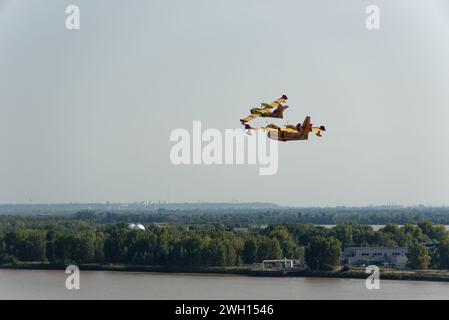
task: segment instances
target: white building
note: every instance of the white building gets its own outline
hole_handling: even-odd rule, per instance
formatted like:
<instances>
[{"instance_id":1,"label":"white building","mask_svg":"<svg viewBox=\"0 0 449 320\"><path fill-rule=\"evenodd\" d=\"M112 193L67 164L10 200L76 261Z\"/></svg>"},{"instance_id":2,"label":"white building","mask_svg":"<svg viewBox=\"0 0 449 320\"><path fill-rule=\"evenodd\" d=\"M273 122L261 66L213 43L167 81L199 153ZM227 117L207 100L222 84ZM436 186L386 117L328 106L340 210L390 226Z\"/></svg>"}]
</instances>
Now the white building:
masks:
<instances>
[{"instance_id":1,"label":"white building","mask_svg":"<svg viewBox=\"0 0 449 320\"><path fill-rule=\"evenodd\" d=\"M129 229L136 230L145 230L145 227L141 224L136 224L132 223L128 225Z\"/></svg>"},{"instance_id":2,"label":"white building","mask_svg":"<svg viewBox=\"0 0 449 320\"><path fill-rule=\"evenodd\" d=\"M283 258L285 259L266 260L263 260L262 263L262 270L263 272L266 268L266 265L270 265L275 267L277 269L284 269L282 270L292 269L294 265L294 261L291 259Z\"/></svg>"},{"instance_id":3,"label":"white building","mask_svg":"<svg viewBox=\"0 0 449 320\"><path fill-rule=\"evenodd\" d=\"M407 258L406 254L407 250L405 247L398 247L394 248L386 247L346 247L343 252L342 263L345 264L358 266L379 265L386 267L395 268L405 268L407 263Z\"/></svg>"}]
</instances>

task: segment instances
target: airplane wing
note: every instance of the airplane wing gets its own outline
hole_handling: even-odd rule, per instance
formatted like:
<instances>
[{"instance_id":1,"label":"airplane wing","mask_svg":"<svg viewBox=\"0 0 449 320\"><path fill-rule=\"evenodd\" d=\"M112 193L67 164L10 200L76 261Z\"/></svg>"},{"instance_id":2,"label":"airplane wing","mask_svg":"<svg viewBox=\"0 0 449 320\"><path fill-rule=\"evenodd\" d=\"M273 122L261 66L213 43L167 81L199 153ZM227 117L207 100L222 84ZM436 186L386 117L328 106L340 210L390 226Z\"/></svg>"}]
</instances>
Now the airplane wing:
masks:
<instances>
[{"instance_id":1,"label":"airplane wing","mask_svg":"<svg viewBox=\"0 0 449 320\"><path fill-rule=\"evenodd\" d=\"M283 95L282 97L278 99L273 102L268 104L269 103L262 103L261 105L265 108L271 109L279 106L286 102L287 98L288 99L286 95Z\"/></svg>"},{"instance_id":2,"label":"airplane wing","mask_svg":"<svg viewBox=\"0 0 449 320\"><path fill-rule=\"evenodd\" d=\"M286 129L289 129L293 130L298 131L296 126L292 125L286 125Z\"/></svg>"},{"instance_id":3,"label":"airplane wing","mask_svg":"<svg viewBox=\"0 0 449 320\"><path fill-rule=\"evenodd\" d=\"M282 129L280 127L272 123L268 125L265 127L265 128L269 130L269 129L276 130Z\"/></svg>"},{"instance_id":4,"label":"airplane wing","mask_svg":"<svg viewBox=\"0 0 449 320\"><path fill-rule=\"evenodd\" d=\"M272 131L276 131L280 130L280 127L279 127L274 124L270 124L264 127L253 127L247 124L245 124L245 129L250 130L261 130Z\"/></svg>"},{"instance_id":5,"label":"airplane wing","mask_svg":"<svg viewBox=\"0 0 449 320\"><path fill-rule=\"evenodd\" d=\"M297 134L298 132L299 131L295 128L290 127L286 127L286 128L281 129L282 131L290 133Z\"/></svg>"}]
</instances>

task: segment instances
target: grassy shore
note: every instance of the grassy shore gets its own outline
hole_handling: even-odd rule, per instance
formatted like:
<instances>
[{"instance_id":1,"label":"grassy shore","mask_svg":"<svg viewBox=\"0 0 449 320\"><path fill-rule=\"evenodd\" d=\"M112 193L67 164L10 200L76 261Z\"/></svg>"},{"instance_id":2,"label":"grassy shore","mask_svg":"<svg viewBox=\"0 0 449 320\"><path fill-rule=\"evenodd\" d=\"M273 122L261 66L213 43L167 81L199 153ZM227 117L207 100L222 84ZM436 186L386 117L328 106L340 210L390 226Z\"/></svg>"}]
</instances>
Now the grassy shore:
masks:
<instances>
[{"instance_id":1,"label":"grassy shore","mask_svg":"<svg viewBox=\"0 0 449 320\"><path fill-rule=\"evenodd\" d=\"M142 272L167 273L191 273L214 274L244 275L248 276L269 277L314 277L337 278L367 279L368 275L363 268L353 268L336 271L319 271L315 270L291 271L258 271L251 269L251 266L228 267L192 267L170 266L121 265L119 264L81 264L77 266L81 269L79 270L98 271ZM380 279L399 280L430 281L449 282L449 270L401 270L385 269L380 271ZM65 270L67 265L61 264L39 263L26 263L21 262L13 264L1 264L0 268L5 269L38 270Z\"/></svg>"}]
</instances>

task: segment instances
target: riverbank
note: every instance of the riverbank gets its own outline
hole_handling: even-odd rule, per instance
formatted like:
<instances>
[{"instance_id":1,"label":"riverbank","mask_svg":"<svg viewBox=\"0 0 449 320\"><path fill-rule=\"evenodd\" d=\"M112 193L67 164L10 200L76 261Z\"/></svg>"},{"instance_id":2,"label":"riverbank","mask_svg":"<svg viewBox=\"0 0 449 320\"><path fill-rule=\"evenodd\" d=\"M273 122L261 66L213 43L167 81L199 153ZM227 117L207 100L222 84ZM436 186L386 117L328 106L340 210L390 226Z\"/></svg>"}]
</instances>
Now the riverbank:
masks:
<instances>
[{"instance_id":1,"label":"riverbank","mask_svg":"<svg viewBox=\"0 0 449 320\"><path fill-rule=\"evenodd\" d=\"M336 271L303 270L299 271L259 271L251 269L251 266L229 267L192 267L170 266L121 265L117 264L110 264L106 265L98 264L78 264L79 270L94 271L140 272L159 273L182 273L242 275L256 277L308 277L333 278L366 279L368 276L363 268L353 268ZM449 270L401 270L385 269L380 271L380 276L382 279L393 280L426 281L449 282ZM0 265L0 269L33 270L65 270L67 265L61 264L39 263L21 263Z\"/></svg>"}]
</instances>

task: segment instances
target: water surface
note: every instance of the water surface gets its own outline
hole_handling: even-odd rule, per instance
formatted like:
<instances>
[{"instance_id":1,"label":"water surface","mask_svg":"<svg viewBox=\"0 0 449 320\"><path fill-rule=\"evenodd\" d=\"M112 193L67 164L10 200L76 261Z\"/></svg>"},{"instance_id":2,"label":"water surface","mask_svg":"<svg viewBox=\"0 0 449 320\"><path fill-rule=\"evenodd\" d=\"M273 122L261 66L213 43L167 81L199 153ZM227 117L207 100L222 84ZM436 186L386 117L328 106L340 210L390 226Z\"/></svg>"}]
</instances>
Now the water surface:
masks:
<instances>
[{"instance_id":1,"label":"water surface","mask_svg":"<svg viewBox=\"0 0 449 320\"><path fill-rule=\"evenodd\" d=\"M65 285L66 275L64 271L28 270L2 270L0 272L0 299L215 299L346 299L449 299L449 283L414 281L381 280L381 290L367 290L363 279L298 278L271 278L225 275L183 274L164 274L128 272L86 271L81 271L81 290L66 290Z\"/></svg>"}]
</instances>

